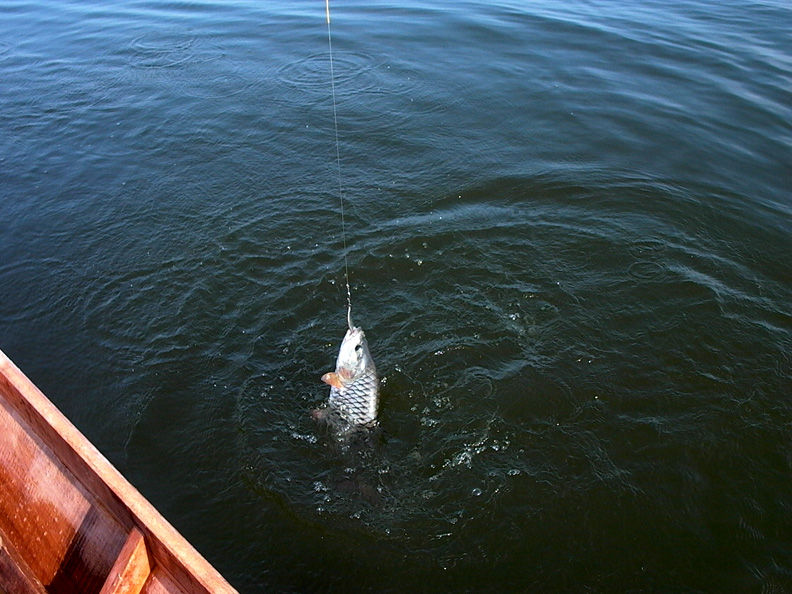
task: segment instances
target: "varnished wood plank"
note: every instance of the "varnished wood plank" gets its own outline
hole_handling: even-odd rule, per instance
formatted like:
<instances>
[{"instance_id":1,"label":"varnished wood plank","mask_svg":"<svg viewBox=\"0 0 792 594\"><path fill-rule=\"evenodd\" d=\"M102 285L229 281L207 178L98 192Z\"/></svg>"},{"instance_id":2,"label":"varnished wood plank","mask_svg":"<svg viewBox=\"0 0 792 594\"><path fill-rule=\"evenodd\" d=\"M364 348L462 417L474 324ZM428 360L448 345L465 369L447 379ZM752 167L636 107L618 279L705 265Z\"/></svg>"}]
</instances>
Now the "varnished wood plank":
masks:
<instances>
[{"instance_id":1,"label":"varnished wood plank","mask_svg":"<svg viewBox=\"0 0 792 594\"><path fill-rule=\"evenodd\" d=\"M151 578L146 584L143 594L189 594L165 571L158 568L152 573Z\"/></svg>"},{"instance_id":2,"label":"varnished wood plank","mask_svg":"<svg viewBox=\"0 0 792 594\"><path fill-rule=\"evenodd\" d=\"M94 501L81 523L67 550L57 573L47 587L52 594L99 594L109 572L124 543L126 535L101 506L100 502Z\"/></svg>"},{"instance_id":3,"label":"varnished wood plank","mask_svg":"<svg viewBox=\"0 0 792 594\"><path fill-rule=\"evenodd\" d=\"M162 570L162 574L178 586L178 591L188 594L232 594L237 592L224 579L159 513L54 406L0 350L0 396L13 408L16 413L48 446L91 496L95 503L111 513L117 523L126 530L137 527L146 539L152 564Z\"/></svg>"},{"instance_id":4,"label":"varnished wood plank","mask_svg":"<svg viewBox=\"0 0 792 594\"><path fill-rule=\"evenodd\" d=\"M25 427L50 449L65 466L69 468L81 486L94 494L115 517L127 532L133 525L129 509L103 479L102 474L97 472L95 466L105 464L115 470L105 458L7 357L4 353L0 350L0 395L22 421Z\"/></svg>"},{"instance_id":5,"label":"varnished wood plank","mask_svg":"<svg viewBox=\"0 0 792 594\"><path fill-rule=\"evenodd\" d=\"M42 583L38 580L30 569L14 550L9 548L7 539L4 540L3 535L0 533L0 593L7 594L46 594L46 591Z\"/></svg>"},{"instance_id":6,"label":"varnished wood plank","mask_svg":"<svg viewBox=\"0 0 792 594\"><path fill-rule=\"evenodd\" d=\"M105 582L100 594L140 594L151 572L151 566L143 535L137 528L133 528L130 533L112 569Z\"/></svg>"},{"instance_id":7,"label":"varnished wood plank","mask_svg":"<svg viewBox=\"0 0 792 594\"><path fill-rule=\"evenodd\" d=\"M59 459L25 424L13 410L8 410L8 404L0 398L0 529L6 533L37 578L53 592L61 594L98 592L125 538L125 531L90 493L86 491Z\"/></svg>"},{"instance_id":8,"label":"varnished wood plank","mask_svg":"<svg viewBox=\"0 0 792 594\"><path fill-rule=\"evenodd\" d=\"M0 527L39 579L46 584L50 583L59 570L70 544L90 507L86 494L70 478L65 469L46 449L36 437L28 432L13 410L8 410L6 402L0 402L0 430L3 436L0 445Z\"/></svg>"}]
</instances>

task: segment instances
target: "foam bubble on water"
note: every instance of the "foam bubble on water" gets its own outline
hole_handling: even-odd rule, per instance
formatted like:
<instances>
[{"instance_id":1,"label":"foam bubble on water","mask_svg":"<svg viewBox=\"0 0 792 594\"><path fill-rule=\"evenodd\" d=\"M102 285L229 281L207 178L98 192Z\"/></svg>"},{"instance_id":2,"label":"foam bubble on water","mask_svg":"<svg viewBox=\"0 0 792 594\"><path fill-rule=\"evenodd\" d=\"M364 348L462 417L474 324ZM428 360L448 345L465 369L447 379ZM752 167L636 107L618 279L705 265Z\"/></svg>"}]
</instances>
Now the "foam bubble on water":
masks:
<instances>
[{"instance_id":1,"label":"foam bubble on water","mask_svg":"<svg viewBox=\"0 0 792 594\"><path fill-rule=\"evenodd\" d=\"M295 431L291 432L291 437L296 440L304 441L311 444L315 444L318 440L316 436L311 434L301 434Z\"/></svg>"}]
</instances>

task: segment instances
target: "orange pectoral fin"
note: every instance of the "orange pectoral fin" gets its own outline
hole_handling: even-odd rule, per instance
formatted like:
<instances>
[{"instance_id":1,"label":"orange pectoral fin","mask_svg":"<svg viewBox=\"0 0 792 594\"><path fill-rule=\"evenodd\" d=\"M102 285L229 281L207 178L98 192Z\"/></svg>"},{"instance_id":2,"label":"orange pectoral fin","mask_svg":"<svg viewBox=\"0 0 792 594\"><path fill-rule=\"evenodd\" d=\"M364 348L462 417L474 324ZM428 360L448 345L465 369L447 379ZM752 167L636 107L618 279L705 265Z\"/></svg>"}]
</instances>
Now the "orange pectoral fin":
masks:
<instances>
[{"instance_id":1,"label":"orange pectoral fin","mask_svg":"<svg viewBox=\"0 0 792 594\"><path fill-rule=\"evenodd\" d=\"M341 377L338 373L332 372L328 372L321 377L322 381L337 389L341 389L343 385L342 382Z\"/></svg>"}]
</instances>

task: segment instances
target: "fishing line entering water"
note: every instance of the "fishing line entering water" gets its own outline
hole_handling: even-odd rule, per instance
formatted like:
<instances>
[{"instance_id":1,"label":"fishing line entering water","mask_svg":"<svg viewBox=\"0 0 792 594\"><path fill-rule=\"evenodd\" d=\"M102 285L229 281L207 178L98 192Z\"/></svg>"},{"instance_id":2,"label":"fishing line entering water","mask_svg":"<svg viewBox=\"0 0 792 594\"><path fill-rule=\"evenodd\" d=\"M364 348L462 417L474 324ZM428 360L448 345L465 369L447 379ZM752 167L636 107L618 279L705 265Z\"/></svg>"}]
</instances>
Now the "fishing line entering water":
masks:
<instances>
[{"instance_id":1,"label":"fishing line entering water","mask_svg":"<svg viewBox=\"0 0 792 594\"><path fill-rule=\"evenodd\" d=\"M342 235L344 256L345 277L347 296L347 319L349 330L353 328L351 317L351 292L349 278L349 273L347 247L345 228L344 195L341 170L340 151L335 90L333 60L331 28L330 25L330 15L329 0L326 0L326 18L328 34L329 58L332 99L336 150L338 182L338 189L340 200L340 204Z\"/></svg>"}]
</instances>

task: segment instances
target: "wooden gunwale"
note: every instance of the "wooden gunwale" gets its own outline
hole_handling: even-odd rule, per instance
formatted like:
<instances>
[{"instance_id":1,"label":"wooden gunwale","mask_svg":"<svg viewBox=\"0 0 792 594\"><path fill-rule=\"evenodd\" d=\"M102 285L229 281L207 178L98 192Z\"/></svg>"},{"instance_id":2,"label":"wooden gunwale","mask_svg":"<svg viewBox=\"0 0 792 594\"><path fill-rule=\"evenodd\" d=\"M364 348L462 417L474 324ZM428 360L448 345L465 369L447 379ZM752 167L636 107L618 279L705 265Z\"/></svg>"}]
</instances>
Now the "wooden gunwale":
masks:
<instances>
[{"instance_id":1,"label":"wooden gunwale","mask_svg":"<svg viewBox=\"0 0 792 594\"><path fill-rule=\"evenodd\" d=\"M110 463L43 394L4 353L0 350L0 593L33 592L97 594L170 594L237 593L228 583L179 533Z\"/></svg>"}]
</instances>

